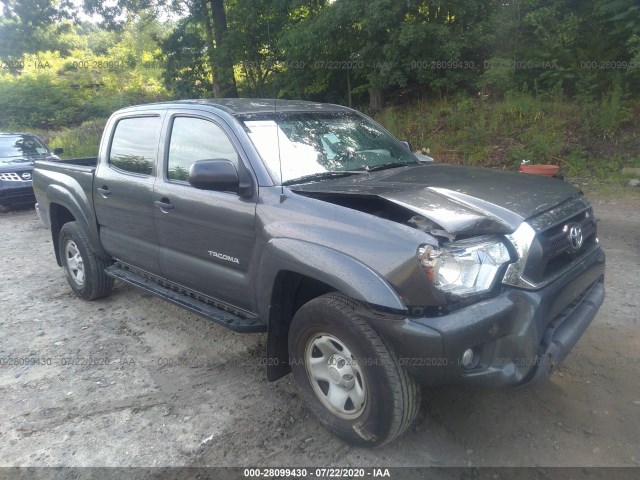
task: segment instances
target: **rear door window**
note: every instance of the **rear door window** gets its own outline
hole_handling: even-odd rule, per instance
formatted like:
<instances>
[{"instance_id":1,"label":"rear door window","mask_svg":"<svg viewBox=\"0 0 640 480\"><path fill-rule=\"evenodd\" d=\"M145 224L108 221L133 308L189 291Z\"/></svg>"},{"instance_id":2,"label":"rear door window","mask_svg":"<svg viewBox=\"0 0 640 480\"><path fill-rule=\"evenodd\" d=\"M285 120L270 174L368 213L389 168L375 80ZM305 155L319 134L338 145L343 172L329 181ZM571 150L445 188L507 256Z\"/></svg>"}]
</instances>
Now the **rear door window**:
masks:
<instances>
[{"instance_id":1,"label":"rear door window","mask_svg":"<svg viewBox=\"0 0 640 480\"><path fill-rule=\"evenodd\" d=\"M161 124L160 117L156 116L142 117L125 118L118 121L113 137L109 157L109 165L125 172L147 175L152 174L156 159L158 142Z\"/></svg>"}]
</instances>

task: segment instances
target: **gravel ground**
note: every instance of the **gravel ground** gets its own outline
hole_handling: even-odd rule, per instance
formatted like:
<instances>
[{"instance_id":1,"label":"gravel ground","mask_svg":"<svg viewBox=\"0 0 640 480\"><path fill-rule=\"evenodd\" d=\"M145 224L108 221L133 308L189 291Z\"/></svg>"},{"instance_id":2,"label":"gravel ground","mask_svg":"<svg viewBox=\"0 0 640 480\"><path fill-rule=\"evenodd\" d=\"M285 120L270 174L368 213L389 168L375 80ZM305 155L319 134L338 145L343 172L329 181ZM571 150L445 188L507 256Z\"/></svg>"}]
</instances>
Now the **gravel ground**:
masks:
<instances>
[{"instance_id":1,"label":"gravel ground","mask_svg":"<svg viewBox=\"0 0 640 480\"><path fill-rule=\"evenodd\" d=\"M565 363L547 380L531 388L513 392L479 390L451 387L425 390L420 417L410 432L390 445L372 451L351 447L327 433L303 406L290 376L269 384L259 361L265 347L265 335L238 335L150 295L119 283L111 297L90 303L73 296L61 270L55 263L49 231L41 226L33 209L0 213L0 235L4 260L0 265L0 359L0 466L378 466L640 466L640 338L638 334L640 269L640 196L622 199L597 199L593 201L599 220L600 237L608 256L607 295L604 307ZM6 359L38 359L39 365L8 365Z\"/></svg>"}]
</instances>

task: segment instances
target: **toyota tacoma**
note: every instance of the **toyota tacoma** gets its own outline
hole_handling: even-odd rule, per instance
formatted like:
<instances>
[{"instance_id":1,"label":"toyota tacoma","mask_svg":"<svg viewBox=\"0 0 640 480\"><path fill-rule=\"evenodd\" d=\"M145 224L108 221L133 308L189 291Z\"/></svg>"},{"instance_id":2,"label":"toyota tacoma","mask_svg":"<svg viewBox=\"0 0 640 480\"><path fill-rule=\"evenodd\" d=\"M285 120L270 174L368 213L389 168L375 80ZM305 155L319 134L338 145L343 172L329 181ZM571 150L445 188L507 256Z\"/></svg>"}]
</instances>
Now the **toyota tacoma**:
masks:
<instances>
[{"instance_id":1,"label":"toyota tacoma","mask_svg":"<svg viewBox=\"0 0 640 480\"><path fill-rule=\"evenodd\" d=\"M97 159L36 162L33 181L40 220L51 229L56 258L76 294L88 301L109 295L115 279L134 285L238 332L266 332L267 378L272 381L292 372L305 400L320 422L338 436L356 445L377 446L393 440L411 425L420 405L420 386L453 383L497 387L522 387L546 376L566 357L597 313L604 298L604 256L592 207L579 190L559 179L436 163L412 151L371 119L346 107L299 101L220 99L184 101L128 107L113 114L105 127Z\"/></svg>"}]
</instances>

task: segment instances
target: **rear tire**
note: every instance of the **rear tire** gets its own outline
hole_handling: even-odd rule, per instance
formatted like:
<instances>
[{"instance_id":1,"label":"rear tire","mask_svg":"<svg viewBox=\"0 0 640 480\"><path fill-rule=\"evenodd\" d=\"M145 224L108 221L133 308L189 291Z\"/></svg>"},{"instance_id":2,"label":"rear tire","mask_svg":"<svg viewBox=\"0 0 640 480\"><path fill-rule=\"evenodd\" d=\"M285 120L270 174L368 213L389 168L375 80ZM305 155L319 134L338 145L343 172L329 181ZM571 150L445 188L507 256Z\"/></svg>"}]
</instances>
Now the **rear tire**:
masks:
<instances>
[{"instance_id":1,"label":"rear tire","mask_svg":"<svg viewBox=\"0 0 640 480\"><path fill-rule=\"evenodd\" d=\"M61 261L68 283L78 296L87 300L92 300L108 296L113 288L114 280L103 272L112 262L97 256L94 252L77 222L69 222L62 226L59 236L58 248Z\"/></svg>"},{"instance_id":2,"label":"rear tire","mask_svg":"<svg viewBox=\"0 0 640 480\"><path fill-rule=\"evenodd\" d=\"M395 353L368 323L357 314L357 309L366 307L341 294L330 293L309 301L295 313L290 329L288 341L292 372L304 398L319 421L335 435L352 444L369 447L379 446L392 441L404 432L413 422L420 406L420 390L415 382L401 366Z\"/></svg>"}]
</instances>

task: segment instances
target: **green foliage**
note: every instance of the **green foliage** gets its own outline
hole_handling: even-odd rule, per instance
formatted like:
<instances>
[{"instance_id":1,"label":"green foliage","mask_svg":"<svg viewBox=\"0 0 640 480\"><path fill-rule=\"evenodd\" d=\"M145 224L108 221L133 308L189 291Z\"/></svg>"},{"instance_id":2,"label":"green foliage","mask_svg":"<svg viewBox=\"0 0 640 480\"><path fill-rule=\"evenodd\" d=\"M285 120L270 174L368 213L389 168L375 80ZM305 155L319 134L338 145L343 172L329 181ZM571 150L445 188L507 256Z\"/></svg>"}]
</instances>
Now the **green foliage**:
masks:
<instances>
[{"instance_id":1,"label":"green foliage","mask_svg":"<svg viewBox=\"0 0 640 480\"><path fill-rule=\"evenodd\" d=\"M94 157L98 155L99 146L103 130L106 123L106 119L97 119L84 122L80 125L76 127L62 129L42 136L51 148L62 147L64 151L62 158Z\"/></svg>"},{"instance_id":2,"label":"green foliage","mask_svg":"<svg viewBox=\"0 0 640 480\"><path fill-rule=\"evenodd\" d=\"M211 67L208 63L206 55L206 43L204 39L201 26L191 18L188 17L179 21L175 28L162 44L162 48L165 58L165 66L162 76L164 84L178 98L205 98L211 96L213 91Z\"/></svg>"},{"instance_id":3,"label":"green foliage","mask_svg":"<svg viewBox=\"0 0 640 480\"><path fill-rule=\"evenodd\" d=\"M41 128L72 123L75 110L80 107L79 102L73 102L73 92L68 83L62 82L53 75L43 72L39 74L28 74L18 78L8 76L0 77L0 110L3 114L0 118L0 128L7 129L14 125L26 125Z\"/></svg>"},{"instance_id":4,"label":"green foliage","mask_svg":"<svg viewBox=\"0 0 640 480\"><path fill-rule=\"evenodd\" d=\"M591 121L588 125L593 134L601 136L605 138L611 139L620 128L632 118L632 110L629 106L628 99L624 93L619 81L616 81L608 92L602 99L599 105L592 105L589 117Z\"/></svg>"},{"instance_id":5,"label":"green foliage","mask_svg":"<svg viewBox=\"0 0 640 480\"><path fill-rule=\"evenodd\" d=\"M485 89L490 88L492 92L501 97L508 92L515 90L517 86L515 72L512 59L496 56L489 59L483 73L480 77L478 83L480 87Z\"/></svg>"},{"instance_id":6,"label":"green foliage","mask_svg":"<svg viewBox=\"0 0 640 480\"><path fill-rule=\"evenodd\" d=\"M417 149L429 148L436 161L448 163L461 163L515 170L523 158L538 163L559 164L566 175L608 177L624 166L634 166L638 161L638 141L634 126L628 123L634 120L634 115L617 116L611 136L594 135L594 132L602 132L601 125L611 125L611 113L601 103L583 104L573 101L540 97L527 93L508 93L504 99L488 102L480 98L467 97L442 99L432 102L421 101L407 107L389 107L376 115L376 119L398 137L407 140ZM620 107L627 112L638 111L639 105L635 102Z\"/></svg>"},{"instance_id":7,"label":"green foliage","mask_svg":"<svg viewBox=\"0 0 640 480\"><path fill-rule=\"evenodd\" d=\"M58 35L63 34L69 23L56 24L62 20L73 17L72 2L65 0L60 2L48 0L6 0L0 4L0 10L2 14L0 18L0 58L7 59L19 58L23 53L34 53L41 50L54 49L58 46Z\"/></svg>"},{"instance_id":8,"label":"green foliage","mask_svg":"<svg viewBox=\"0 0 640 480\"><path fill-rule=\"evenodd\" d=\"M237 0L227 3L229 12L227 17L229 30L226 39L226 47L236 66L236 76L241 90L244 96L263 97L273 96L274 87L272 83L275 75L282 71L279 52L274 44L288 21L288 14L292 2L288 0L275 1L271 0Z\"/></svg>"},{"instance_id":9,"label":"green foliage","mask_svg":"<svg viewBox=\"0 0 640 480\"><path fill-rule=\"evenodd\" d=\"M474 2L451 0L441 2L370 0L339 0L327 4L284 31L279 39L279 46L287 62L304 61L308 68L286 70L286 95L314 97L321 95L345 99L349 81L353 93L360 89L382 89L393 96L398 90L420 88L421 92L440 96L462 91L471 93L479 87L484 93L500 97L509 92L527 90L556 97L560 95L575 97L586 94L598 99L606 94L614 77L619 76L625 91L637 95L640 89L640 7L634 0L616 0L612 2L560 0L520 0L513 2ZM354 68L327 68L322 66L345 61Z\"/></svg>"},{"instance_id":10,"label":"green foliage","mask_svg":"<svg viewBox=\"0 0 640 480\"><path fill-rule=\"evenodd\" d=\"M18 125L33 128L55 128L79 124L86 120L108 116L115 110L131 104L162 100L168 96L160 80L160 65L153 61L160 51L155 40L160 31L160 26L155 19L142 16L125 25L118 39L99 31L94 27L73 26L68 24L69 29L61 41L66 42L64 51L43 51L36 53L25 53L8 64L16 68L0 71L0 128L5 129Z\"/></svg>"}]
</instances>

